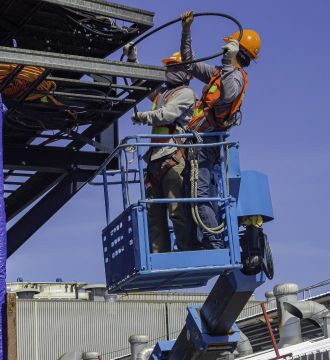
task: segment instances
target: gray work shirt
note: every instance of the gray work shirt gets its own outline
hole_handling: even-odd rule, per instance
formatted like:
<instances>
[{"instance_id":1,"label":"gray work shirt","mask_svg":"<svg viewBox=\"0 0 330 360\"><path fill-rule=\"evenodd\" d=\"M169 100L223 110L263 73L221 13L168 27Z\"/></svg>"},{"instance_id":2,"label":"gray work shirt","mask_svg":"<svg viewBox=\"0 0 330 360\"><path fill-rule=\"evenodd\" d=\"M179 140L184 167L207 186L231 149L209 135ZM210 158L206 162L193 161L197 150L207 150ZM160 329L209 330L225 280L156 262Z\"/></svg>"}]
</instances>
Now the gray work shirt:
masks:
<instances>
[{"instance_id":1,"label":"gray work shirt","mask_svg":"<svg viewBox=\"0 0 330 360\"><path fill-rule=\"evenodd\" d=\"M147 111L140 114L140 119L145 123L152 126L160 126L174 124L176 127L176 133L184 133L191 118L193 113L195 101L195 95L193 90L185 85L180 87L171 89L167 89L158 96L156 109L151 111ZM166 147L152 148L149 150L144 158L147 161L153 161L169 155L175 152L179 148L164 146ZM171 138L170 143L174 143Z\"/></svg>"},{"instance_id":2,"label":"gray work shirt","mask_svg":"<svg viewBox=\"0 0 330 360\"><path fill-rule=\"evenodd\" d=\"M244 83L244 79L240 70L234 68L230 62L223 59L222 62L222 69L220 73L222 79L221 86L221 95L214 105L215 114L219 114L225 111L230 111L232 105L236 98L241 94ZM196 63L185 65L186 70L190 72L192 76L205 83L208 84L215 72L219 67L200 62ZM191 32L182 32L181 45L181 54L183 62L190 61L196 58L195 57L192 48Z\"/></svg>"}]
</instances>

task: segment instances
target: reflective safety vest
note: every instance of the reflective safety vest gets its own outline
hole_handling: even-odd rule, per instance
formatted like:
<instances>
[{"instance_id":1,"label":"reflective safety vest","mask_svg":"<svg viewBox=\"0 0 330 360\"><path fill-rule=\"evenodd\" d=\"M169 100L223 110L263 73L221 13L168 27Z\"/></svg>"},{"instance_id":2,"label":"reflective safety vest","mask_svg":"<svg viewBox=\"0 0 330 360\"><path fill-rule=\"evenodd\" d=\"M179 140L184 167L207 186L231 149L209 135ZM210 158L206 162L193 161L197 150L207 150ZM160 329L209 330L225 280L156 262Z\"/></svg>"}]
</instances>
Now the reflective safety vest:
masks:
<instances>
[{"instance_id":1,"label":"reflective safety vest","mask_svg":"<svg viewBox=\"0 0 330 360\"><path fill-rule=\"evenodd\" d=\"M216 130L227 130L238 122L236 117L239 112L248 83L247 74L242 68L236 68L242 73L244 82L241 93L234 101L230 109L221 113L215 113L214 106L221 96L221 85L222 79L220 74L222 68L218 68L213 75L203 93L202 97L195 107L193 116L188 126L189 130L194 130L200 132L208 132Z\"/></svg>"},{"instance_id":2,"label":"reflective safety vest","mask_svg":"<svg viewBox=\"0 0 330 360\"><path fill-rule=\"evenodd\" d=\"M155 135L171 135L176 133L176 124L174 123L172 124L160 126L153 126L152 130L152 134ZM164 105L172 98L177 91L182 89L186 87L187 86L181 86L172 91L166 99L165 97ZM168 143L170 140L170 138L160 139L161 138L155 139L156 138L152 139L151 140L152 143ZM151 110L157 110L158 104L157 104L159 97L160 94L157 94L154 99L153 101Z\"/></svg>"}]
</instances>

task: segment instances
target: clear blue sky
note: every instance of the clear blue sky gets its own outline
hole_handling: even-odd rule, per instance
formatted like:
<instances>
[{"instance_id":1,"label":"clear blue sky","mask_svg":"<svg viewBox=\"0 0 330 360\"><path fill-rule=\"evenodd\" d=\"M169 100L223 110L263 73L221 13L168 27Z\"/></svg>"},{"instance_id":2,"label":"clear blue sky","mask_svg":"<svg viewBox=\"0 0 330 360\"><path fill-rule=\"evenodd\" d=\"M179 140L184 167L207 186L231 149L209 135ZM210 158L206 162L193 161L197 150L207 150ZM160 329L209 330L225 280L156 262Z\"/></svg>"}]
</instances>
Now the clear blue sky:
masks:
<instances>
[{"instance_id":1,"label":"clear blue sky","mask_svg":"<svg viewBox=\"0 0 330 360\"><path fill-rule=\"evenodd\" d=\"M249 87L245 100L243 125L233 131L232 138L240 141L241 169L257 169L269 175L274 210L276 219L264 227L270 239L275 261L276 271L275 279L262 287L259 294L270 288L276 283L287 281L297 282L301 287L330 278L329 261L330 256L328 223L330 216L330 147L329 143L330 125L329 113L330 91L330 72L328 62L330 58L330 43L327 37L330 8L330 2L326 0L307 1L295 0L287 1L241 0L205 1L122 0L120 3L156 12L155 24L159 25L178 16L184 10L224 12L237 17L246 28L253 28L260 32L263 41L260 60L249 68ZM105 224L102 189L88 186L63 208L18 251L8 260L8 280L14 280L19 276L30 281L48 281L60 276L65 280L77 280L89 282L104 282L103 259L101 243L101 231ZM222 44L222 37L235 29L231 23L214 18L196 20L193 26L193 44L196 54L202 56L217 52ZM139 49L140 63L159 64L160 59L177 50L179 46L180 26L174 26L142 44ZM130 125L129 115L120 120L121 136L138 131ZM118 204L119 192L113 195L113 202ZM150 105L145 101L140 109L147 109ZM199 84L193 83L196 89L200 88ZM147 127L139 132L148 131Z\"/></svg>"}]
</instances>

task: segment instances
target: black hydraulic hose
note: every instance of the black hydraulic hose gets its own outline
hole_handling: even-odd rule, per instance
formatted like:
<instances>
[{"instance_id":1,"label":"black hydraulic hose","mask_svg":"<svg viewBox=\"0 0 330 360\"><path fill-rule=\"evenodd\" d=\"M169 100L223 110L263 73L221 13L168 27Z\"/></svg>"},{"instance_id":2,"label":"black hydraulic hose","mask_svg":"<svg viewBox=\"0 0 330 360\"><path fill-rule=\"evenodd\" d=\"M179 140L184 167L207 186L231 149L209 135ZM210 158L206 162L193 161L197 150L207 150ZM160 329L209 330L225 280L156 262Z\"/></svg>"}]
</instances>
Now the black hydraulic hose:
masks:
<instances>
[{"instance_id":1,"label":"black hydraulic hose","mask_svg":"<svg viewBox=\"0 0 330 360\"><path fill-rule=\"evenodd\" d=\"M238 20L231 16L227 14L215 12L203 12L199 13L193 13L194 19L195 17L210 16L215 16L225 18L230 20L236 24L239 30L239 35L237 41L239 42L241 39L243 34L243 30L242 26ZM174 24L182 21L181 16L164 24L152 30L138 39L132 43L131 47L135 46L149 37L154 34ZM186 65L194 63L201 62L213 59L222 55L223 55L224 51L220 52L210 56L194 59L190 61L182 62L181 65ZM125 55L124 52L121 56L120 61L123 61ZM134 106L134 111L136 115L137 112L137 108L138 107ZM173 66L178 64L169 64L166 66ZM127 84L127 78L124 79L126 86Z\"/></svg>"},{"instance_id":2,"label":"black hydraulic hose","mask_svg":"<svg viewBox=\"0 0 330 360\"><path fill-rule=\"evenodd\" d=\"M239 35L237 41L239 42L241 39L243 34L243 30L242 26L238 20L231 16L223 13L211 12L205 12L201 13L195 13L193 18L197 17L208 16L215 16L225 18L230 20L236 24L239 30ZM152 30L138 39L138 40L132 43L131 47L135 46L149 37L154 34L165 28L182 21L181 17L179 17L160 26ZM191 61L183 62L182 65L185 65L200 62L206 61L220 56L225 52L222 51L220 52L210 56L205 57L192 60ZM123 53L119 61L122 61L125 55Z\"/></svg>"},{"instance_id":3,"label":"black hydraulic hose","mask_svg":"<svg viewBox=\"0 0 330 360\"><path fill-rule=\"evenodd\" d=\"M239 42L241 39L243 34L243 30L242 26L238 20L231 16L223 13L213 12L203 12L201 13L196 13L193 15L194 17L211 16L215 16L225 18L230 20L236 24L239 30L239 35L237 41ZM177 18L164 24L152 30L138 39L136 40L138 41L133 42L132 46L135 46L146 39L147 38L161 30L174 24L182 21L181 17ZM206 61L220 56L225 52L222 51L213 55L181 63L184 65L200 62Z\"/></svg>"}]
</instances>

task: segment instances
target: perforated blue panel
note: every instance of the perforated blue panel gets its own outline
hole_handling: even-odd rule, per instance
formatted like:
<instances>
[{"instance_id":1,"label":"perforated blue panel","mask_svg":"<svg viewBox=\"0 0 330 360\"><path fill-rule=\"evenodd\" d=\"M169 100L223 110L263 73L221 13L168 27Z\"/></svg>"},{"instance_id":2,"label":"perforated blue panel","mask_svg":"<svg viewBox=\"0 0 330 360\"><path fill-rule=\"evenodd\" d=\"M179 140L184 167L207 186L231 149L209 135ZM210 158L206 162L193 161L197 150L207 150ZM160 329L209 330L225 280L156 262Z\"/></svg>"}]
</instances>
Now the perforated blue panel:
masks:
<instances>
[{"instance_id":1,"label":"perforated blue panel","mask_svg":"<svg viewBox=\"0 0 330 360\"><path fill-rule=\"evenodd\" d=\"M139 235L137 223L138 211L137 207L132 206L113 221L108 227L103 230L103 246L105 266L107 285L111 287L121 281L131 276L141 269L141 264L138 247L139 245Z\"/></svg>"},{"instance_id":2,"label":"perforated blue panel","mask_svg":"<svg viewBox=\"0 0 330 360\"><path fill-rule=\"evenodd\" d=\"M115 219L108 227L103 230L103 245L107 285L111 292L126 291L160 290L180 288L197 287L205 285L209 279L220 274L224 271L241 267L239 252L234 258L234 252L230 256L230 250L226 249L177 252L154 254L149 254L149 240L144 231L144 224L142 206L133 205L120 216ZM234 244L234 251L238 245ZM236 243L239 237L235 236Z\"/></svg>"}]
</instances>

